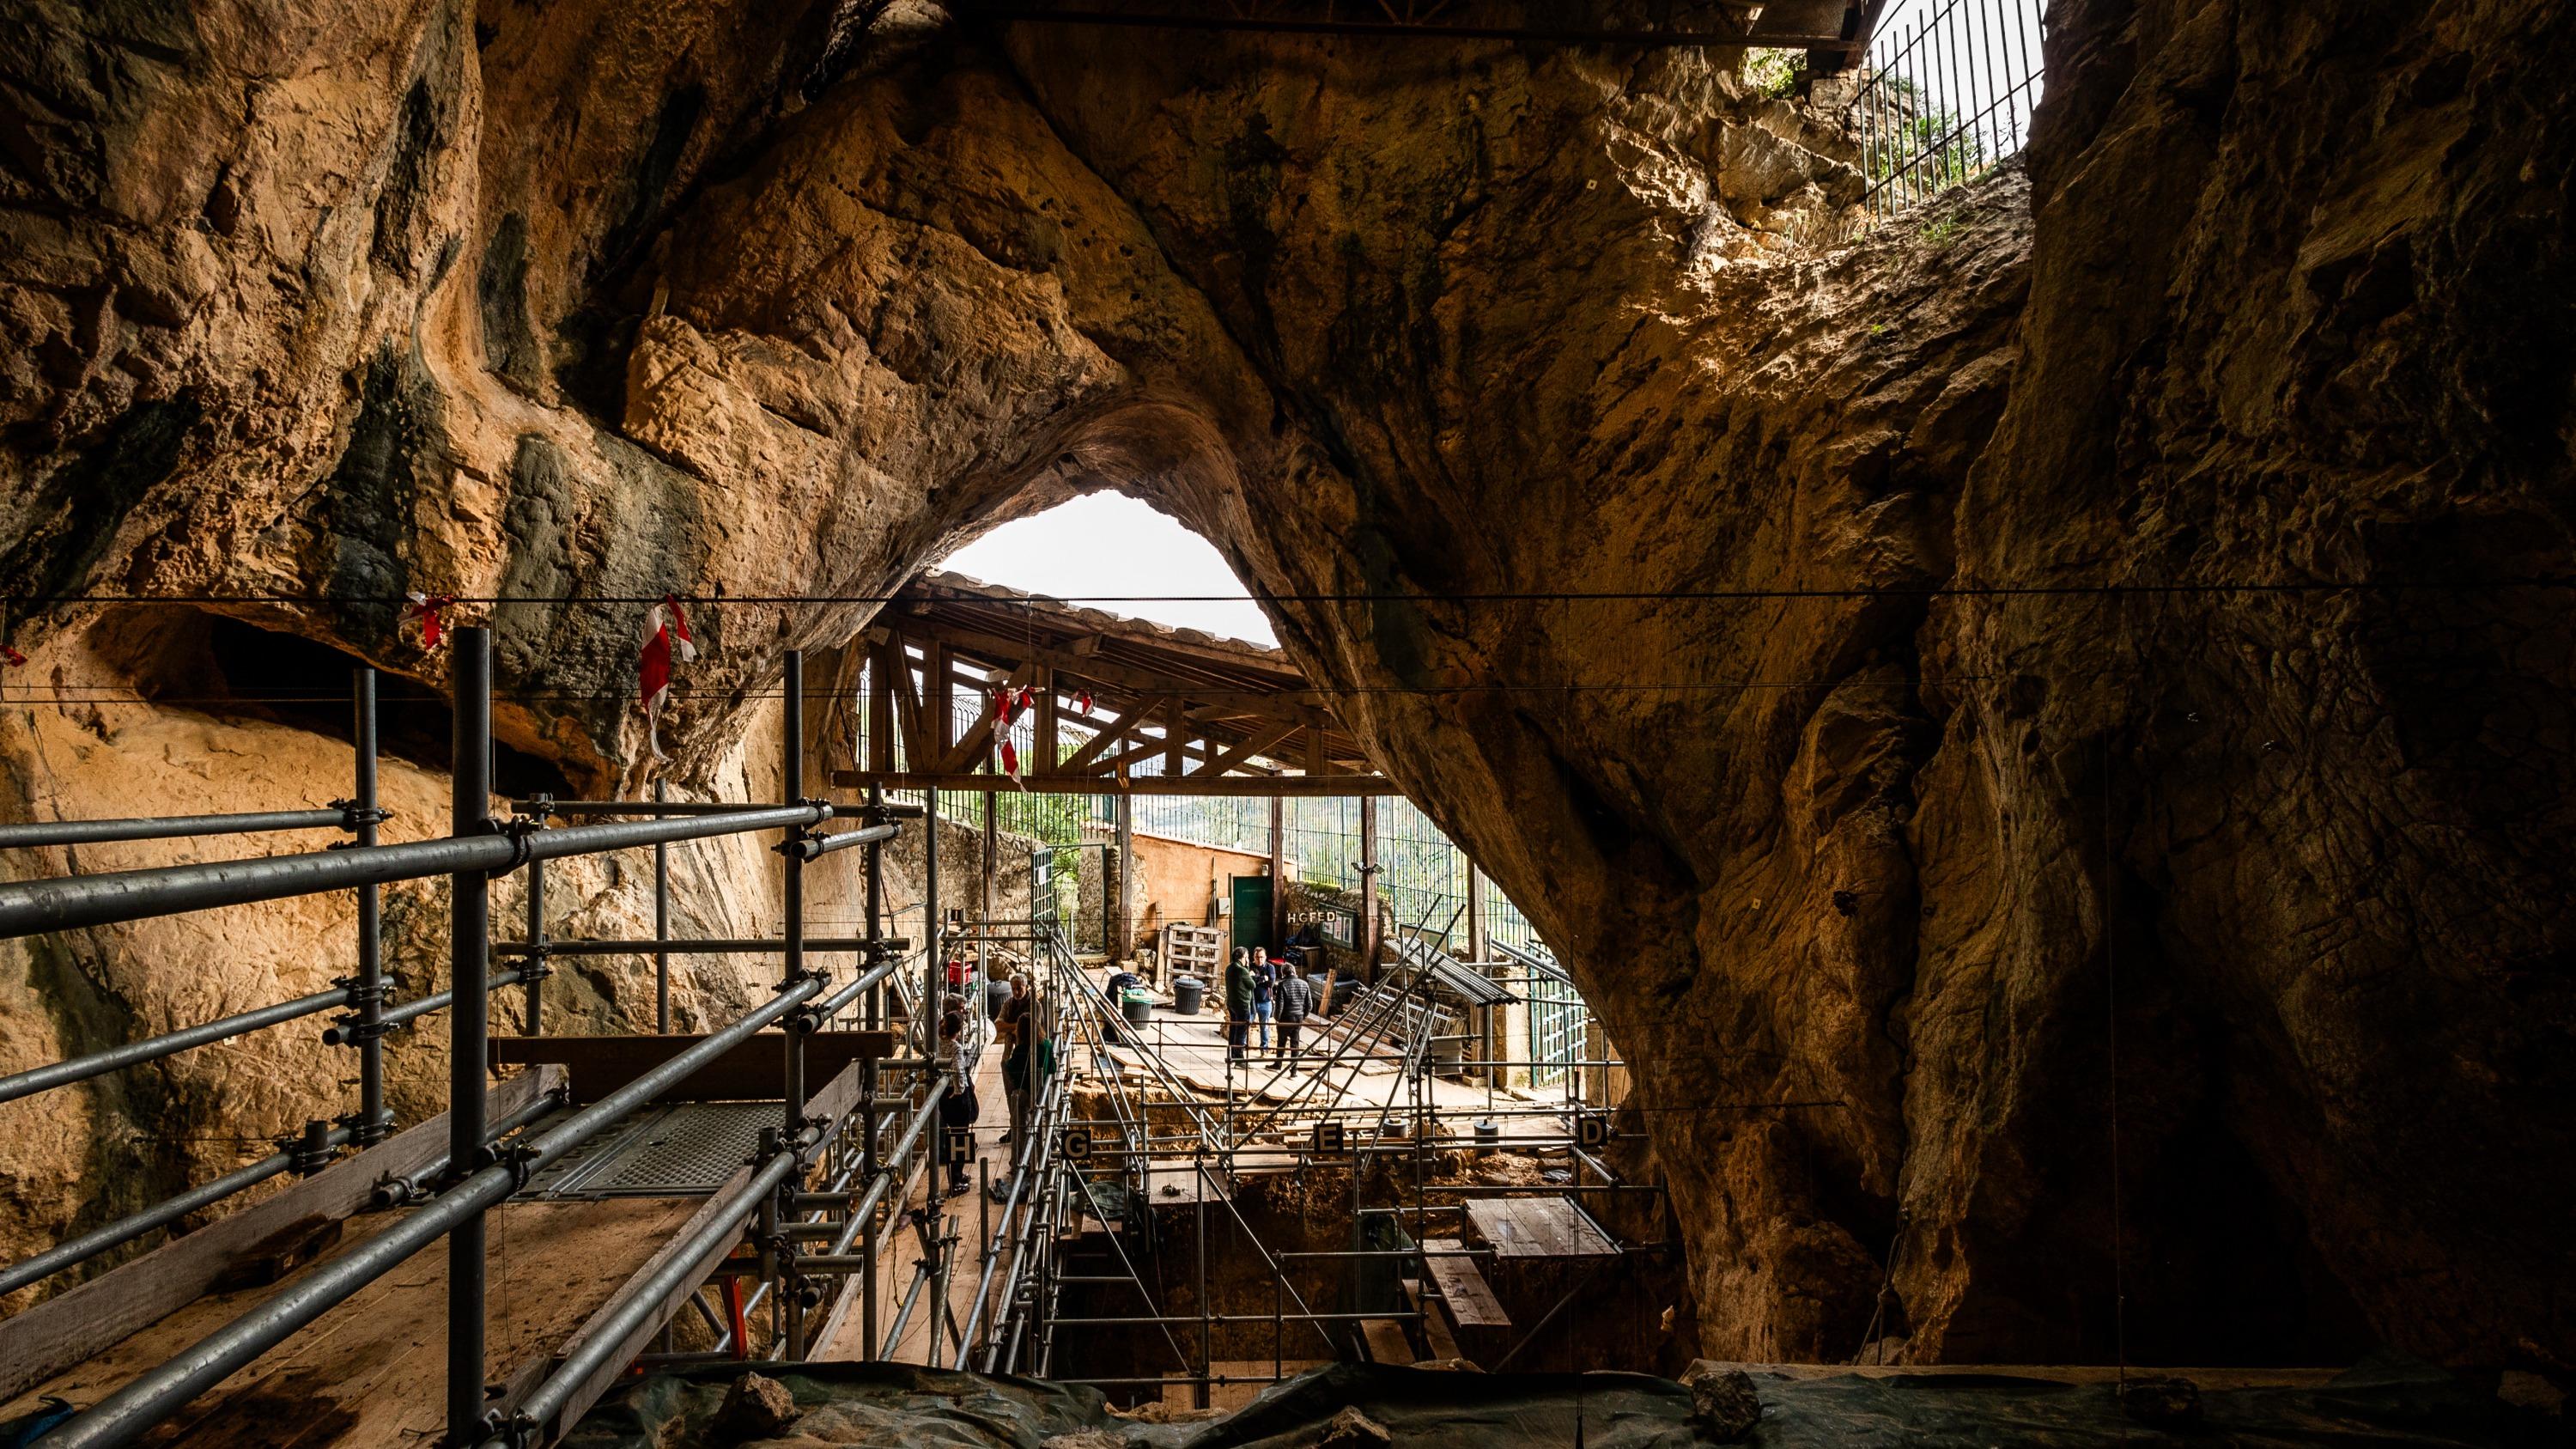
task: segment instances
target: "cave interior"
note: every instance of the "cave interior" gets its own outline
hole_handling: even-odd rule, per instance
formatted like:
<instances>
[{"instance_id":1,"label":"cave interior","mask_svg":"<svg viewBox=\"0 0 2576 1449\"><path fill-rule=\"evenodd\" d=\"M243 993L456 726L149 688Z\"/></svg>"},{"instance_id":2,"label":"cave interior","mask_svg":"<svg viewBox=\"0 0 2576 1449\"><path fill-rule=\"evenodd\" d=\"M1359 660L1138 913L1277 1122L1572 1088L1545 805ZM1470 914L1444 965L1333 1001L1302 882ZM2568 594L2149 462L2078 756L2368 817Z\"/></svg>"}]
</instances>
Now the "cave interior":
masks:
<instances>
[{"instance_id":1,"label":"cave interior","mask_svg":"<svg viewBox=\"0 0 2576 1449\"><path fill-rule=\"evenodd\" d=\"M294 1443L846 1443L937 1410L942 1371L978 1370L1003 1442L1188 1433L1464 1440L1514 1416L1567 1443L1599 1391L1655 1442L1843 1443L1891 1421L1913 1442L2561 1443L2576 1363L2576 624L2576 11L2550 0L1049 0L152 0L25 0L0 76L0 1334L0 1433L43 1444ZM1078 588L956 570L1007 537L1091 570ZM1077 535L1067 506L1117 494L1191 539ZM1177 621L1248 598L1265 642ZM1232 581L1174 586L1176 550Z\"/></svg>"}]
</instances>

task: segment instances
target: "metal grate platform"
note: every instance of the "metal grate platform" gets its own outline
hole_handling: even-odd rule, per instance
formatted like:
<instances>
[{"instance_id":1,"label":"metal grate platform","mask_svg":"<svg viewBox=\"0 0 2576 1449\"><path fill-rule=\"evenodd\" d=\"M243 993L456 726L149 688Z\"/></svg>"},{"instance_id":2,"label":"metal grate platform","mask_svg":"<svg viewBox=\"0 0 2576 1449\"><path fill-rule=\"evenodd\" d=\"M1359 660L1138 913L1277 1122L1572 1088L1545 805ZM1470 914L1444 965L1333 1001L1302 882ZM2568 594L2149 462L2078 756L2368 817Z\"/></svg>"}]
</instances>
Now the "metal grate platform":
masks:
<instances>
[{"instance_id":1,"label":"metal grate platform","mask_svg":"<svg viewBox=\"0 0 2576 1449\"><path fill-rule=\"evenodd\" d=\"M518 1197L535 1200L637 1196L690 1196L710 1194L754 1156L762 1129L780 1125L781 1108L773 1102L677 1103L654 1109L619 1131L603 1136L536 1175Z\"/></svg>"}]
</instances>

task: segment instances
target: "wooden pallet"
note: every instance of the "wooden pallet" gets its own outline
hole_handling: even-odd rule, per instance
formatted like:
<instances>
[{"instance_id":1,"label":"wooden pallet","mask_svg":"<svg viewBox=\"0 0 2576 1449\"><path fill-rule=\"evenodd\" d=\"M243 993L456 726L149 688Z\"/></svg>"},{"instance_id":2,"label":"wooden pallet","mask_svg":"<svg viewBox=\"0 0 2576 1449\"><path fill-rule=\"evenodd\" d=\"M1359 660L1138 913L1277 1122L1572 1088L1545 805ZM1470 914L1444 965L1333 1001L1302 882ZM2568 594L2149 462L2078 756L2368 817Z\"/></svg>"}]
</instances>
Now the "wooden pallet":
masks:
<instances>
[{"instance_id":1,"label":"wooden pallet","mask_svg":"<svg viewBox=\"0 0 2576 1449\"><path fill-rule=\"evenodd\" d=\"M1207 984L1211 993L1221 996L1226 953L1225 934L1221 928L1169 922L1161 928L1158 950L1166 986L1183 974L1195 975Z\"/></svg>"}]
</instances>

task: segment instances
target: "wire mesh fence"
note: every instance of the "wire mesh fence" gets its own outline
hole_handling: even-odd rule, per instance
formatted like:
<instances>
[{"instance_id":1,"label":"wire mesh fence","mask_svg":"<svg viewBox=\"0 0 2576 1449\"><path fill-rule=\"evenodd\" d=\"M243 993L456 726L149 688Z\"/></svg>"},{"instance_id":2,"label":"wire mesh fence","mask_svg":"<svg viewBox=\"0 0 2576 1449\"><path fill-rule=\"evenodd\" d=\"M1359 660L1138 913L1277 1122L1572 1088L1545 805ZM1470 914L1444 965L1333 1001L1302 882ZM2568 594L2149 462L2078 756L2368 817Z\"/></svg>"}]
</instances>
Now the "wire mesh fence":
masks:
<instances>
[{"instance_id":1,"label":"wire mesh fence","mask_svg":"<svg viewBox=\"0 0 2576 1449\"><path fill-rule=\"evenodd\" d=\"M1908 0L1885 18L1872 42L1852 113L1868 182L1865 206L1872 220L1896 216L1983 174L2020 151L2028 140L2032 114L2043 93L2046 26L2043 0Z\"/></svg>"}]
</instances>

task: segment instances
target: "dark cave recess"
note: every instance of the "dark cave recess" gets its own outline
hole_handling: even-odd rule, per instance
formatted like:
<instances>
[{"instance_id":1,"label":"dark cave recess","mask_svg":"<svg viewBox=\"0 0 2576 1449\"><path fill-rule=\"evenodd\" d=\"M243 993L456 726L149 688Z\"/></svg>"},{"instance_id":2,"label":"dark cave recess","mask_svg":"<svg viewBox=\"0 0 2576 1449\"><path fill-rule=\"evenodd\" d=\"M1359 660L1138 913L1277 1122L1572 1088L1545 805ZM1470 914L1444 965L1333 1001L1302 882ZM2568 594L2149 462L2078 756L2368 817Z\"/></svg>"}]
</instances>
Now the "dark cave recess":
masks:
<instances>
[{"instance_id":1,"label":"dark cave recess","mask_svg":"<svg viewBox=\"0 0 2576 1449\"><path fill-rule=\"evenodd\" d=\"M354 742L353 674L365 661L325 643L191 607L141 606L119 611L93 634L104 657L129 669L137 692L156 702L224 717L261 719L345 742ZM377 679L380 752L443 774L452 766L451 703L443 692L411 677L379 669ZM570 799L580 794L560 767L545 758L495 741L494 779L498 792L516 799L543 793Z\"/></svg>"}]
</instances>

